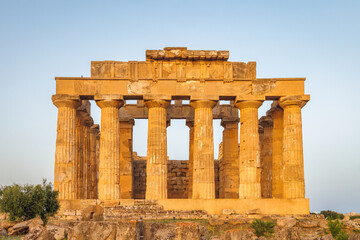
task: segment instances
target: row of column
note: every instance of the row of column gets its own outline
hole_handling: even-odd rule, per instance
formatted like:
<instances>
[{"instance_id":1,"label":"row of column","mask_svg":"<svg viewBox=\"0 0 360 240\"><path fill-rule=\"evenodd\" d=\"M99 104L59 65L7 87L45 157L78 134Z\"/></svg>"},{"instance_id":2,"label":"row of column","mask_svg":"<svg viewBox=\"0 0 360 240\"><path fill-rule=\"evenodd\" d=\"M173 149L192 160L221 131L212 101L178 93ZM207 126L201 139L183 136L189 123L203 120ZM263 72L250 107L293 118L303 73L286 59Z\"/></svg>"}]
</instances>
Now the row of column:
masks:
<instances>
[{"instance_id":1,"label":"row of column","mask_svg":"<svg viewBox=\"0 0 360 240\"><path fill-rule=\"evenodd\" d=\"M76 109L80 106L80 100L77 96L59 95L54 95L53 100L58 109L58 130L56 151L54 188L60 191L60 199L95 198L110 200L131 197L132 177L131 156L127 155L131 146L126 140L132 140L132 129L126 132L125 142L121 142L120 129L119 108L125 103L121 95L107 95L95 96L96 103L101 109L101 125L98 188L98 196L83 190L94 186L83 180L93 177L87 175L90 171L80 172L85 167L91 167L88 162L92 161L87 149L91 148L86 139L91 138L87 128L80 133L78 126ZM224 132L224 164L228 177L223 179L224 189L220 196L227 198L233 198L237 196L243 199L252 199L261 198L262 192L262 174L261 169L258 118L258 108L262 105L262 101L256 100L237 100L234 105L240 109L241 122L240 133L240 152L237 160L237 148L238 124L231 121L223 120ZM192 100L190 104L195 109L194 120L186 122L190 129L190 147L189 166L192 170L189 181L191 186L190 193L192 199L215 199L214 155L213 132L213 116L212 109L218 101L212 100ZM282 136L272 135L281 138L282 149L278 148L282 156L273 162L276 166L276 161L281 162L279 169L279 176L284 176L282 183L272 184L272 189L280 188L282 198L303 198L304 194L301 116L301 108L307 102L296 97L285 97L278 100L283 112L281 127ZM145 105L149 108L148 119L148 138L146 199L167 199L167 118L166 109L170 104L170 100L160 99L145 100ZM84 138L82 161L77 147L76 140L82 133ZM83 126L91 125L85 119ZM82 186L77 186L76 182L83 182ZM277 178L271 177L272 181ZM275 194L271 196L281 196Z\"/></svg>"},{"instance_id":2,"label":"row of column","mask_svg":"<svg viewBox=\"0 0 360 240\"><path fill-rule=\"evenodd\" d=\"M89 103L85 101L81 101L77 96L54 95L52 99L54 103L58 108L57 134L55 160L54 188L58 190L60 199L92 199L97 198L98 165L99 159L98 155L99 149L99 125L94 125L89 113Z\"/></svg>"}]
</instances>

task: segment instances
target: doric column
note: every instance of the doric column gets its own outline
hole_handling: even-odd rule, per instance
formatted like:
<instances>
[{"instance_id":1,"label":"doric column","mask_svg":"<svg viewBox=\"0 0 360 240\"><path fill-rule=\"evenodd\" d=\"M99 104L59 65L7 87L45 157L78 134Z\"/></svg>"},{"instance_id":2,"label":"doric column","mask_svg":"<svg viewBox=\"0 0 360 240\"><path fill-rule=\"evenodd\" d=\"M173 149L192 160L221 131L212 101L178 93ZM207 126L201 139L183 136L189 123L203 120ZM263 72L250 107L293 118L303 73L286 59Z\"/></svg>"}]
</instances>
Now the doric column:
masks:
<instances>
[{"instance_id":1,"label":"doric column","mask_svg":"<svg viewBox=\"0 0 360 240\"><path fill-rule=\"evenodd\" d=\"M279 103L284 112L283 125L283 168L282 173L284 177L284 198L288 199L301 198L305 198L304 168L303 161L302 127L301 109L309 99L308 96L290 96L280 98Z\"/></svg>"},{"instance_id":2,"label":"doric column","mask_svg":"<svg viewBox=\"0 0 360 240\"><path fill-rule=\"evenodd\" d=\"M83 135L84 137L83 143L84 159L84 165L83 172L84 172L83 176L84 195L84 199L90 199L91 191L91 168L90 164L91 164L90 159L91 155L90 142L90 128L93 124L93 120L89 113L88 112L84 118L83 132L84 131Z\"/></svg>"},{"instance_id":3,"label":"doric column","mask_svg":"<svg viewBox=\"0 0 360 240\"><path fill-rule=\"evenodd\" d=\"M83 144L84 140L83 121L81 111L77 110L76 113L76 155L75 162L76 182L76 193L77 199L84 199L84 192L83 177L84 171L83 173L84 165L84 157Z\"/></svg>"},{"instance_id":4,"label":"doric column","mask_svg":"<svg viewBox=\"0 0 360 240\"><path fill-rule=\"evenodd\" d=\"M272 196L272 164L273 136L273 123L271 117L267 116L266 117L262 117L259 122L259 123L263 128L263 133L262 142L260 143L261 149L261 197L264 198L271 198Z\"/></svg>"},{"instance_id":5,"label":"doric column","mask_svg":"<svg viewBox=\"0 0 360 240\"><path fill-rule=\"evenodd\" d=\"M190 105L195 109L194 126L194 133L193 178L193 199L215 199L215 189L214 156L213 133L213 117L212 108L216 105L217 101L207 100L194 100L196 101L191 101Z\"/></svg>"},{"instance_id":6,"label":"doric column","mask_svg":"<svg viewBox=\"0 0 360 240\"><path fill-rule=\"evenodd\" d=\"M219 183L223 190L219 198L239 198L239 165L238 144L238 140L239 131L238 127L239 123L239 119L231 119L223 118L220 124L224 127L223 134L223 148L222 169L220 179L219 178L220 183Z\"/></svg>"},{"instance_id":7,"label":"doric column","mask_svg":"<svg viewBox=\"0 0 360 240\"><path fill-rule=\"evenodd\" d=\"M240 131L240 142L239 165L240 178L239 191L239 198L246 199L256 199L261 197L260 174L260 152L259 145L258 122L258 108L262 105L262 101L256 100L245 100L243 101L236 101L236 105L240 110L240 120L241 124Z\"/></svg>"},{"instance_id":8,"label":"doric column","mask_svg":"<svg viewBox=\"0 0 360 240\"><path fill-rule=\"evenodd\" d=\"M96 136L96 187L95 191L96 195L95 198L98 199L99 197L99 176L100 176L99 172L100 158L100 132L99 130Z\"/></svg>"},{"instance_id":9,"label":"doric column","mask_svg":"<svg viewBox=\"0 0 360 240\"><path fill-rule=\"evenodd\" d=\"M132 161L133 139L133 131L134 119L120 119L120 174L121 196L122 199L129 199L133 198L133 166Z\"/></svg>"},{"instance_id":10,"label":"doric column","mask_svg":"<svg viewBox=\"0 0 360 240\"><path fill-rule=\"evenodd\" d=\"M54 104L58 109L57 132L55 159L54 182L54 189L59 191L59 199L76 199L76 188L75 190L76 178L75 165L76 147L75 143L76 141L75 123L76 115L76 108L80 106L80 99L78 96L62 95L53 95L52 100Z\"/></svg>"},{"instance_id":11,"label":"doric column","mask_svg":"<svg viewBox=\"0 0 360 240\"><path fill-rule=\"evenodd\" d=\"M99 96L95 96L96 103L101 109L101 123L100 146L99 172L98 193L98 198L104 200L113 200L121 198L120 183L120 146L119 109L123 104L123 98L119 95L103 95Z\"/></svg>"},{"instance_id":12,"label":"doric column","mask_svg":"<svg viewBox=\"0 0 360 240\"><path fill-rule=\"evenodd\" d=\"M167 129L167 119L166 108L170 105L170 101L164 100L145 100L145 106L149 109L148 114L148 139L147 154L146 177L146 199L167 199Z\"/></svg>"},{"instance_id":13,"label":"doric column","mask_svg":"<svg viewBox=\"0 0 360 240\"><path fill-rule=\"evenodd\" d=\"M276 106L270 109L270 113L273 120L273 140L272 163L272 198L283 198L283 178L282 174L283 162L283 109L280 108L276 102Z\"/></svg>"},{"instance_id":14,"label":"doric column","mask_svg":"<svg viewBox=\"0 0 360 240\"><path fill-rule=\"evenodd\" d=\"M193 119L189 120L186 120L186 124L189 128L189 155L188 174L188 198L191 199L192 197L193 179L193 172L194 146L194 123Z\"/></svg>"},{"instance_id":15,"label":"doric column","mask_svg":"<svg viewBox=\"0 0 360 240\"><path fill-rule=\"evenodd\" d=\"M89 186L91 190L89 198L92 199L96 199L97 197L97 136L99 132L99 126L100 125L96 124L91 126L90 131L90 182Z\"/></svg>"}]
</instances>

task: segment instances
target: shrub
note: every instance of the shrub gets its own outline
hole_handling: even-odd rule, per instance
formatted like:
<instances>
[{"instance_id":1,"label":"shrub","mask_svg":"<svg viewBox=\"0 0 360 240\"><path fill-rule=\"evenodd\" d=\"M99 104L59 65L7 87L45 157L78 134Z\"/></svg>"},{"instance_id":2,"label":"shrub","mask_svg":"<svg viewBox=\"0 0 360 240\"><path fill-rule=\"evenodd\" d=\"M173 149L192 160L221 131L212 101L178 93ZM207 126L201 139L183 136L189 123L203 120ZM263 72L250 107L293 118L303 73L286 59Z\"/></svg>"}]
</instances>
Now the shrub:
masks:
<instances>
[{"instance_id":1,"label":"shrub","mask_svg":"<svg viewBox=\"0 0 360 240\"><path fill-rule=\"evenodd\" d=\"M360 218L360 215L352 215L354 216L350 216L350 220L354 220L355 219Z\"/></svg>"},{"instance_id":2,"label":"shrub","mask_svg":"<svg viewBox=\"0 0 360 240\"><path fill-rule=\"evenodd\" d=\"M344 227L343 223L338 220L340 219L332 220L330 217L328 220L328 226L332 236L337 240L346 240L350 237L349 236L343 228L345 228Z\"/></svg>"},{"instance_id":3,"label":"shrub","mask_svg":"<svg viewBox=\"0 0 360 240\"><path fill-rule=\"evenodd\" d=\"M35 185L22 185L14 184L10 186L0 187L0 212L5 212L9 214L9 218L13 221L18 219L27 220L36 217L38 214L46 225L48 216L52 216L58 211L59 207L59 203L57 199L58 193L57 191L53 191L51 183L47 183L45 179L44 179L42 184Z\"/></svg>"},{"instance_id":4,"label":"shrub","mask_svg":"<svg viewBox=\"0 0 360 240\"><path fill-rule=\"evenodd\" d=\"M325 218L329 219L327 218L336 219L343 219L344 217L344 215L340 213L335 212L335 211L328 210L324 211L326 210L320 212L321 215L322 213L325 217Z\"/></svg>"},{"instance_id":5,"label":"shrub","mask_svg":"<svg viewBox=\"0 0 360 240\"><path fill-rule=\"evenodd\" d=\"M261 219L256 219L251 223L251 227L255 230L255 234L259 237L261 236L270 237L275 233L274 228L276 224L276 222L274 221L264 221Z\"/></svg>"}]
</instances>

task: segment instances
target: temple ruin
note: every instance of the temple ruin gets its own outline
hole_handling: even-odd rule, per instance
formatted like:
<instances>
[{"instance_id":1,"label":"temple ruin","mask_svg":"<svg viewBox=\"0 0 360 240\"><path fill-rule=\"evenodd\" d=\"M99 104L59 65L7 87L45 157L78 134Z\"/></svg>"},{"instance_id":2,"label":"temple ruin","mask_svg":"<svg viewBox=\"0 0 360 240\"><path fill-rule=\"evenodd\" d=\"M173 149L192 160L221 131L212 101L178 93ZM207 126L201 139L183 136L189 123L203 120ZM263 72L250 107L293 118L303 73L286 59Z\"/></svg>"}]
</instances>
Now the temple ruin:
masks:
<instances>
[{"instance_id":1,"label":"temple ruin","mask_svg":"<svg viewBox=\"0 0 360 240\"><path fill-rule=\"evenodd\" d=\"M164 48L164 50L146 50L146 61L91 61L91 77L56 77L56 94L51 97L58 110L57 135L55 161L54 187L58 192L62 204L83 201L97 200L111 204L131 204L134 199L152 200L170 210L203 210L217 214L228 208L239 214L244 214L253 209L262 214L309 214L309 200L305 198L301 108L310 100L310 96L305 94L304 86L305 78L256 78L256 62L228 62L229 51L189 50L185 48ZM185 119L189 130L189 158L186 162L169 160L167 153L167 128L171 123L171 119ZM148 119L147 146L147 156L142 158L132 151L134 119ZM224 130L218 159L214 159L213 119L220 119ZM101 124L95 124L91 116L90 100L95 100L97 106L101 108ZM271 109L259 120L258 109L266 101L272 101ZM228 104L220 104L220 100L227 100ZM136 104L126 101L137 100Z\"/></svg>"}]
</instances>

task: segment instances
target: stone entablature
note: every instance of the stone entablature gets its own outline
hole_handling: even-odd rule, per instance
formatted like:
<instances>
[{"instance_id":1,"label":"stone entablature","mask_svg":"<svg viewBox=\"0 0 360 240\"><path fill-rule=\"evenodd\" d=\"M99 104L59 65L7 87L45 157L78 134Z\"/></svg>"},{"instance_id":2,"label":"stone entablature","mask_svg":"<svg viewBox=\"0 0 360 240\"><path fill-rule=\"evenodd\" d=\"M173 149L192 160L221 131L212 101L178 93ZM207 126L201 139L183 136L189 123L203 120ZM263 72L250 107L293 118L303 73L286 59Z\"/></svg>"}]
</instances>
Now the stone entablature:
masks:
<instances>
[{"instance_id":1,"label":"stone entablature","mask_svg":"<svg viewBox=\"0 0 360 240\"><path fill-rule=\"evenodd\" d=\"M135 119L148 119L148 146L146 170L146 199L153 199L169 204L168 197L167 127L171 124L171 119L186 119L186 124L189 128L189 151L187 196L191 199L212 200L218 198L248 200L249 206L257 206L256 199L279 198L285 201L305 198L302 138L301 109L311 97L304 92L304 78L256 78L256 63L228 62L229 51L191 51L184 48L166 48L162 50L148 50L145 62L130 61L126 62L109 61L91 62L91 77L56 77L56 93L53 97L54 104L58 107L58 129L55 164L55 188L59 190L61 199L74 199L97 198L106 201L130 198L134 198L134 162L132 150L132 130ZM220 163L214 163L213 119L221 119L221 124L224 128L222 155ZM101 117L100 134L90 136L94 129L88 100L94 100L101 109ZM258 122L258 108L267 100L274 101L273 107L263 119ZM286 211L293 213L308 209L307 201L293 201L294 208ZM230 100L230 104L220 105L218 100ZM126 104L126 100L137 100L138 104ZM196 208L195 201L189 203L189 208ZM182 100L190 100L189 104L183 104Z\"/></svg>"}]
</instances>

